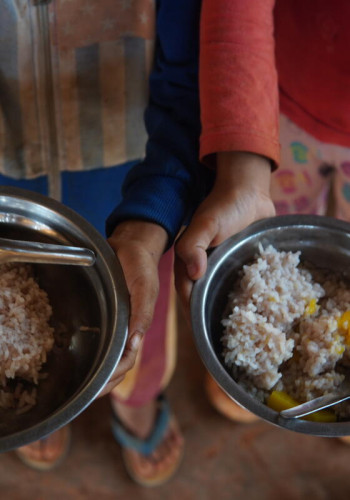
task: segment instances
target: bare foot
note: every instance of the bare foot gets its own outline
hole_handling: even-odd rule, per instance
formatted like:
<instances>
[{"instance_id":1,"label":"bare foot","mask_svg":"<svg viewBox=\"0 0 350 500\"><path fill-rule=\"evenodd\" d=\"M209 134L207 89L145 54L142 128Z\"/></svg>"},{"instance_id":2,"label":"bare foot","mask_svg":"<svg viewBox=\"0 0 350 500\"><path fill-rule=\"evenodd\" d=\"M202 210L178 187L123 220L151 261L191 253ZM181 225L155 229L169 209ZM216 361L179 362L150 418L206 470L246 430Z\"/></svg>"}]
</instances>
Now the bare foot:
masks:
<instances>
[{"instance_id":1,"label":"bare foot","mask_svg":"<svg viewBox=\"0 0 350 500\"><path fill-rule=\"evenodd\" d=\"M348 445L350 445L350 436L340 436L339 439L344 443Z\"/></svg>"},{"instance_id":2,"label":"bare foot","mask_svg":"<svg viewBox=\"0 0 350 500\"><path fill-rule=\"evenodd\" d=\"M48 470L54 467L60 463L66 455L68 451L70 442L70 428L68 425L42 439L21 447L15 450L18 457L27 465L38 470Z\"/></svg>"},{"instance_id":3,"label":"bare foot","mask_svg":"<svg viewBox=\"0 0 350 500\"><path fill-rule=\"evenodd\" d=\"M235 422L242 423L250 423L259 420L259 417L247 410L243 408L236 403L224 392L210 375L206 372L205 379L205 389L209 400L213 407L220 413L227 418Z\"/></svg>"}]
</instances>

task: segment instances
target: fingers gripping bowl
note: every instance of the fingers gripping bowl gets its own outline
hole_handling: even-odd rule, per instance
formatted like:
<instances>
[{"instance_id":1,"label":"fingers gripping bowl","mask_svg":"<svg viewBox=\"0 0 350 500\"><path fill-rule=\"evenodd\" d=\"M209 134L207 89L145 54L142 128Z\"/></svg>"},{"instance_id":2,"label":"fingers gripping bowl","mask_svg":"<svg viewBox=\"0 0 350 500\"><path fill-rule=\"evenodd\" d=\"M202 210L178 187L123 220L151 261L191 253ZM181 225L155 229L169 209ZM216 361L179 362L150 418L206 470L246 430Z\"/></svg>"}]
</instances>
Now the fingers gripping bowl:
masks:
<instances>
[{"instance_id":1,"label":"fingers gripping bowl","mask_svg":"<svg viewBox=\"0 0 350 500\"><path fill-rule=\"evenodd\" d=\"M319 422L281 418L279 413L250 393L238 377L225 362L223 354L224 347L222 341L224 334L223 318L227 316L228 298L235 284L240 278L243 266L252 263L261 250L271 245L279 252L300 252L300 260L327 272L334 276L339 273L346 282L349 277L350 251L350 225L344 222L321 216L292 215L277 217L256 222L240 233L227 241L211 253L208 259L208 267L206 275L195 284L191 301L191 309L193 330L198 350L208 370L228 395L240 404L260 417L278 426L309 434L328 436L350 435L350 419L342 418L335 422ZM319 296L323 294L317 289Z\"/></svg>"},{"instance_id":2,"label":"fingers gripping bowl","mask_svg":"<svg viewBox=\"0 0 350 500\"><path fill-rule=\"evenodd\" d=\"M49 323L55 337L42 370L44 376L37 386L36 404L24 413L0 407L0 452L12 449L43 437L69 422L89 405L105 385L119 362L126 343L129 310L127 289L121 267L114 253L105 240L85 219L63 205L47 197L16 188L0 188L0 237L10 239L86 248L92 250L96 257L95 265L87 267L53 264L32 264L35 280L48 299L53 312Z\"/></svg>"}]
</instances>

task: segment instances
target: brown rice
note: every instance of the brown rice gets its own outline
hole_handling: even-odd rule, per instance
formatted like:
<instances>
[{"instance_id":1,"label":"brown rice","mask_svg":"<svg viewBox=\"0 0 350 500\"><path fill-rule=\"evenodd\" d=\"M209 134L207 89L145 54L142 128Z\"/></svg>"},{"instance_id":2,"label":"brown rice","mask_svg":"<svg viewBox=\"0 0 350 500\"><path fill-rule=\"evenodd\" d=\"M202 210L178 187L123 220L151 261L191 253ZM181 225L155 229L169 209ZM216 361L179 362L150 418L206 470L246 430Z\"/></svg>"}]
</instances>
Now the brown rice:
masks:
<instances>
[{"instance_id":1,"label":"brown rice","mask_svg":"<svg viewBox=\"0 0 350 500\"><path fill-rule=\"evenodd\" d=\"M350 290L346 283L337 276L332 276L328 273L312 270L300 264L300 252L283 252L269 246L265 249L260 248L260 253L252 264L244 266L239 280L229 298L228 311L223 320L224 334L222 338L224 361L238 382L252 394L264 401L272 390L283 390L300 403L331 391L340 385L344 378L344 370L350 359Z\"/></svg>"},{"instance_id":2,"label":"brown rice","mask_svg":"<svg viewBox=\"0 0 350 500\"><path fill-rule=\"evenodd\" d=\"M32 267L25 264L1 264L0 269L0 407L7 408L27 409L36 403L36 386L39 380L42 366L47 361L47 353L52 349L54 342L54 332L49 323L52 314L52 310L46 292L40 288L34 277Z\"/></svg>"}]
</instances>

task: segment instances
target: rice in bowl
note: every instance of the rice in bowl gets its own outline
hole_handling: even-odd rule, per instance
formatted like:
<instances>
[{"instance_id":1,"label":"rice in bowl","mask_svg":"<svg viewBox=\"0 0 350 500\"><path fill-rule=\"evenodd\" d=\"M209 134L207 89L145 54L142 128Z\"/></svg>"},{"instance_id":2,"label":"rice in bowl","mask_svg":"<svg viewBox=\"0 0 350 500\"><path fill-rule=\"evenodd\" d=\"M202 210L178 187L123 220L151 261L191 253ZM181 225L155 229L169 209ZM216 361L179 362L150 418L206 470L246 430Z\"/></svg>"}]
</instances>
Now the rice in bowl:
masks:
<instances>
[{"instance_id":1,"label":"rice in bowl","mask_svg":"<svg viewBox=\"0 0 350 500\"><path fill-rule=\"evenodd\" d=\"M339 387L345 376L346 368L350 362L350 290L347 284L337 276L300 264L300 252L277 251L272 245L264 249L260 246L260 252L253 263L243 267L240 278L229 297L229 302L222 323L224 327L224 334L222 338L224 362L238 383L260 400L266 403L271 393L275 391L285 393L295 401L301 403L330 392ZM345 403L334 408L339 417L350 416L350 405Z\"/></svg>"},{"instance_id":2,"label":"rice in bowl","mask_svg":"<svg viewBox=\"0 0 350 500\"><path fill-rule=\"evenodd\" d=\"M36 388L40 378L42 366L47 361L47 355L54 346L54 331L49 323L52 313L52 309L46 292L42 290L34 277L33 270L29 264L0 264L0 407L6 409L13 408L20 412L30 409L36 402Z\"/></svg>"}]
</instances>

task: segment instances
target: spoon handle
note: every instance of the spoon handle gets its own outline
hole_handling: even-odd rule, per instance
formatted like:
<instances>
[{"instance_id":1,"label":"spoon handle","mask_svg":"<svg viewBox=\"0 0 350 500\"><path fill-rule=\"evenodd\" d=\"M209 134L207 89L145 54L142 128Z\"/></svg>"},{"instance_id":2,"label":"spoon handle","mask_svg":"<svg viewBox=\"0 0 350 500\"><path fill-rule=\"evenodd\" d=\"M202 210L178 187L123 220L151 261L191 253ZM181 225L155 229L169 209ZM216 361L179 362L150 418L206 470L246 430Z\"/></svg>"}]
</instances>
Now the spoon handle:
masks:
<instances>
[{"instance_id":1,"label":"spoon handle","mask_svg":"<svg viewBox=\"0 0 350 500\"><path fill-rule=\"evenodd\" d=\"M14 240L0 238L0 263L11 262L39 263L54 264L60 264L86 266L92 266L95 262L95 255L92 250L85 248L26 241Z\"/></svg>"},{"instance_id":2,"label":"spoon handle","mask_svg":"<svg viewBox=\"0 0 350 500\"><path fill-rule=\"evenodd\" d=\"M280 412L280 415L285 418L299 418L315 412L329 407L342 402L350 398L350 393L344 393L337 391L339 392L333 392L325 395L306 402L292 408L287 409Z\"/></svg>"}]
</instances>

